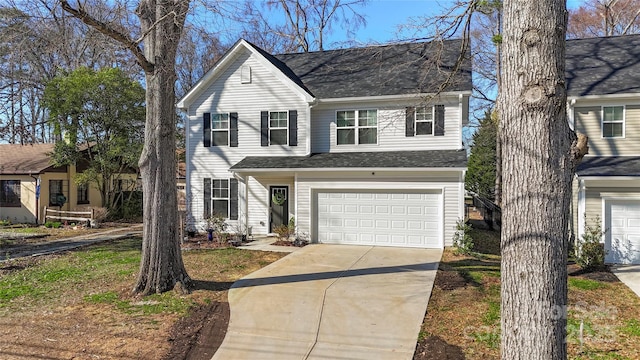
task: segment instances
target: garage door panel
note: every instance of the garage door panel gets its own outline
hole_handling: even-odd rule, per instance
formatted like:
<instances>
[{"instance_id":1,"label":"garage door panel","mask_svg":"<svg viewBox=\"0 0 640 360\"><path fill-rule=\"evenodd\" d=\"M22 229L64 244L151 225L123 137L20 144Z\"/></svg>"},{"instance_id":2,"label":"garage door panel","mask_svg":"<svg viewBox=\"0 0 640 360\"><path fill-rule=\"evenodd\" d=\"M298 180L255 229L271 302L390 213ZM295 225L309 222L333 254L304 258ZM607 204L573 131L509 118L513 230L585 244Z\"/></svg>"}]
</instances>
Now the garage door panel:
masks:
<instances>
[{"instance_id":1,"label":"garage door panel","mask_svg":"<svg viewBox=\"0 0 640 360\"><path fill-rule=\"evenodd\" d=\"M317 235L320 242L353 244L395 246L405 246L435 248L441 247L440 235L441 227L440 194L430 193L423 193L334 191L334 192L317 192Z\"/></svg>"},{"instance_id":2,"label":"garage door panel","mask_svg":"<svg viewBox=\"0 0 640 360\"><path fill-rule=\"evenodd\" d=\"M616 201L606 201L606 213L608 217L606 220L605 228L609 230L606 236L605 247L608 251L605 260L610 263L633 264L640 264L640 201L616 200Z\"/></svg>"}]
</instances>

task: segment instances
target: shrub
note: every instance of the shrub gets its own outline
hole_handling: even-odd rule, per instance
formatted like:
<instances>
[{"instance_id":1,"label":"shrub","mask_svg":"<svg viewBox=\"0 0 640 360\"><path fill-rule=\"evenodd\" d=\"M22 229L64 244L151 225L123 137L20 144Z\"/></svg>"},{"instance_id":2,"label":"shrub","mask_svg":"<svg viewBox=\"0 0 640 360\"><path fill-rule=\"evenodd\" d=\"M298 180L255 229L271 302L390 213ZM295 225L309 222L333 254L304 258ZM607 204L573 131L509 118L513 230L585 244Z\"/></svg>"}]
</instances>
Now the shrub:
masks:
<instances>
[{"instance_id":1,"label":"shrub","mask_svg":"<svg viewBox=\"0 0 640 360\"><path fill-rule=\"evenodd\" d=\"M471 254L473 250L474 245L473 240L470 234L471 226L463 220L461 219L456 222L456 230L453 237L453 244L456 249L456 254Z\"/></svg>"},{"instance_id":2,"label":"shrub","mask_svg":"<svg viewBox=\"0 0 640 360\"><path fill-rule=\"evenodd\" d=\"M600 218L597 215L592 221L586 225L585 231L578 245L576 257L576 262L583 270L592 270L604 267L604 259L607 252L605 250L603 245L601 242L602 236L607 232L602 230Z\"/></svg>"},{"instance_id":3,"label":"shrub","mask_svg":"<svg viewBox=\"0 0 640 360\"><path fill-rule=\"evenodd\" d=\"M47 228L52 228L57 229L61 227L62 225L62 223L60 222L48 221L43 225Z\"/></svg>"},{"instance_id":4,"label":"shrub","mask_svg":"<svg viewBox=\"0 0 640 360\"><path fill-rule=\"evenodd\" d=\"M282 241L290 241L290 237L294 235L296 230L295 221L296 220L292 217L289 222L288 225L283 224L275 227L273 230L277 235L279 240Z\"/></svg>"}]
</instances>

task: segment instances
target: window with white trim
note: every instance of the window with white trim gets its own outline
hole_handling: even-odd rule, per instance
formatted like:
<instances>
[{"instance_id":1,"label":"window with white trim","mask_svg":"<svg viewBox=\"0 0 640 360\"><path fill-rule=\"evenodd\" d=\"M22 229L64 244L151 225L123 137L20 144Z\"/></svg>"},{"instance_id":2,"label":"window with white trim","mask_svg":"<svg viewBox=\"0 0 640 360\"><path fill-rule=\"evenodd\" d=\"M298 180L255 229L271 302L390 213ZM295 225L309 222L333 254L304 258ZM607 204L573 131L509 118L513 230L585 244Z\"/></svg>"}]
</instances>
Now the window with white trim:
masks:
<instances>
[{"instance_id":1,"label":"window with white trim","mask_svg":"<svg viewBox=\"0 0 640 360\"><path fill-rule=\"evenodd\" d=\"M336 123L337 131L336 133L337 145L373 144L377 144L377 110L350 110L346 111L337 111L336 116Z\"/></svg>"},{"instance_id":2,"label":"window with white trim","mask_svg":"<svg viewBox=\"0 0 640 360\"><path fill-rule=\"evenodd\" d=\"M625 106L607 106L602 108L602 138L613 138L624 137L624 130Z\"/></svg>"},{"instance_id":3,"label":"window with white trim","mask_svg":"<svg viewBox=\"0 0 640 360\"><path fill-rule=\"evenodd\" d=\"M221 114L211 114L211 128L212 132L211 143L212 146L225 146L229 145L229 113L225 113Z\"/></svg>"},{"instance_id":4,"label":"window with white trim","mask_svg":"<svg viewBox=\"0 0 640 360\"><path fill-rule=\"evenodd\" d=\"M212 208L214 213L221 216L225 218L229 217L229 179L212 179Z\"/></svg>"},{"instance_id":5,"label":"window with white trim","mask_svg":"<svg viewBox=\"0 0 640 360\"><path fill-rule=\"evenodd\" d=\"M415 110L415 135L433 135L434 125L433 121L434 117L433 112L433 107L417 107Z\"/></svg>"},{"instance_id":6,"label":"window with white trim","mask_svg":"<svg viewBox=\"0 0 640 360\"><path fill-rule=\"evenodd\" d=\"M288 145L288 111L282 111L280 112L269 112L269 137L270 145Z\"/></svg>"}]
</instances>

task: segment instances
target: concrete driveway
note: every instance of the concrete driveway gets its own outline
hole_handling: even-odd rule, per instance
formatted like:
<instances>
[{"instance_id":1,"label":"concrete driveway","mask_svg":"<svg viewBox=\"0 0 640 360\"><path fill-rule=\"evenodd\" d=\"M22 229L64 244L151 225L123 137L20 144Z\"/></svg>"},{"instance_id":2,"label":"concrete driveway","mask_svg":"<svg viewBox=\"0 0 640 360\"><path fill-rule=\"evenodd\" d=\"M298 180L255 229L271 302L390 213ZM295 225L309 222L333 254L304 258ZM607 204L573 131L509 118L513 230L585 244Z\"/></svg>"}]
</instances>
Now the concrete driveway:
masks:
<instances>
[{"instance_id":1,"label":"concrete driveway","mask_svg":"<svg viewBox=\"0 0 640 360\"><path fill-rule=\"evenodd\" d=\"M225 339L212 359L297 359L363 359L391 360L412 359L419 331L426 309L442 252L438 250L321 244L307 246L236 282L229 292L231 319Z\"/></svg>"},{"instance_id":2,"label":"concrete driveway","mask_svg":"<svg viewBox=\"0 0 640 360\"><path fill-rule=\"evenodd\" d=\"M625 284L640 297L640 265L617 265L611 267L611 271L617 276L619 280Z\"/></svg>"}]
</instances>

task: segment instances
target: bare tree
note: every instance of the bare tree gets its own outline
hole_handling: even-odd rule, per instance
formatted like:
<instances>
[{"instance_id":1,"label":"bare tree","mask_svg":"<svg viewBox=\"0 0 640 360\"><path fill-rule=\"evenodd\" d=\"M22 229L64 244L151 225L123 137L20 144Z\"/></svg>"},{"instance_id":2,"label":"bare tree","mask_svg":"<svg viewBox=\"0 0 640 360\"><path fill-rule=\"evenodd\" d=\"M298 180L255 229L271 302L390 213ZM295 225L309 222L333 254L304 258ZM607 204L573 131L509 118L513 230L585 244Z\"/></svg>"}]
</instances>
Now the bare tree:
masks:
<instances>
[{"instance_id":1,"label":"bare tree","mask_svg":"<svg viewBox=\"0 0 640 360\"><path fill-rule=\"evenodd\" d=\"M586 142L579 142L575 134L569 127L566 117L565 50L566 8L564 0L510 0L503 3L502 81L499 96L503 173L503 210L501 244L502 263L501 268L501 359L567 359L565 337L566 333L568 221L571 198L571 183L575 168L586 151Z\"/></svg>"},{"instance_id":2,"label":"bare tree","mask_svg":"<svg viewBox=\"0 0 640 360\"><path fill-rule=\"evenodd\" d=\"M636 34L640 32L640 0L588 0L582 5L576 9L569 10L569 20L567 30L567 34L568 38L584 38L619 35Z\"/></svg>"},{"instance_id":3,"label":"bare tree","mask_svg":"<svg viewBox=\"0 0 640 360\"><path fill-rule=\"evenodd\" d=\"M147 0L139 1L135 11L140 23L139 32L140 36L136 39L117 25L110 24L96 17L78 1L74 7L68 1L60 0L63 9L89 26L114 39L125 46L135 57L145 74L146 88L146 116L144 148L139 163L142 180L144 197L143 202L143 240L140 270L134 292L144 294L164 292L175 288L185 292L189 291L192 282L187 273L183 263L178 240L177 221L177 203L175 171L176 167L175 120L175 92L176 74L175 67L177 50L190 2L181 0L169 0L165 1Z\"/></svg>"},{"instance_id":4,"label":"bare tree","mask_svg":"<svg viewBox=\"0 0 640 360\"><path fill-rule=\"evenodd\" d=\"M323 51L326 46L325 37L333 31L333 25L340 24L343 30L348 33L354 31L366 23L365 17L361 14L359 8L366 4L367 0L265 0L261 7L249 2L244 13L249 15L248 27L244 34L249 36L249 40L254 41L259 45L270 51L280 50L284 52L297 51L307 52L316 50ZM274 23L273 19L266 19L263 10L271 11L275 10L284 12L285 24Z\"/></svg>"}]
</instances>

